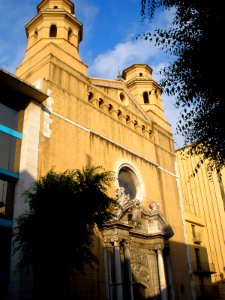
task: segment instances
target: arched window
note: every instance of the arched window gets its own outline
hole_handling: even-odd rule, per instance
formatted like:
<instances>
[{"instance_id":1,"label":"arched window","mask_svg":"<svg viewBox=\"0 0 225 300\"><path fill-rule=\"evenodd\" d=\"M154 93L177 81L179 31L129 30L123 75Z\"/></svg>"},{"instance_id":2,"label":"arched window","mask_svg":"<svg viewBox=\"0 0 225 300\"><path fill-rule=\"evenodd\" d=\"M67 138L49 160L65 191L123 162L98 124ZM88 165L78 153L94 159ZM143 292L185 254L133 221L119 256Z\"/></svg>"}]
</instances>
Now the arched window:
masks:
<instances>
[{"instance_id":1,"label":"arched window","mask_svg":"<svg viewBox=\"0 0 225 300\"><path fill-rule=\"evenodd\" d=\"M49 36L52 37L56 37L57 35L57 26L54 24L53 23L50 27L50 29Z\"/></svg>"},{"instance_id":2,"label":"arched window","mask_svg":"<svg viewBox=\"0 0 225 300\"><path fill-rule=\"evenodd\" d=\"M71 42L72 33L72 29L70 27L68 30L68 41Z\"/></svg>"},{"instance_id":3,"label":"arched window","mask_svg":"<svg viewBox=\"0 0 225 300\"><path fill-rule=\"evenodd\" d=\"M147 91L144 91L143 94L144 104L148 104L149 102L149 96Z\"/></svg>"},{"instance_id":4,"label":"arched window","mask_svg":"<svg viewBox=\"0 0 225 300\"><path fill-rule=\"evenodd\" d=\"M130 116L128 115L126 115L126 122L127 124L130 120Z\"/></svg>"},{"instance_id":5,"label":"arched window","mask_svg":"<svg viewBox=\"0 0 225 300\"><path fill-rule=\"evenodd\" d=\"M104 102L105 101L101 98L99 98L99 107L103 106Z\"/></svg>"},{"instance_id":6,"label":"arched window","mask_svg":"<svg viewBox=\"0 0 225 300\"><path fill-rule=\"evenodd\" d=\"M132 170L127 167L122 167L119 172L118 179L119 187L124 189L124 192L127 197L128 195L130 200L131 200L136 198L137 192L137 180L136 176Z\"/></svg>"},{"instance_id":7,"label":"arched window","mask_svg":"<svg viewBox=\"0 0 225 300\"><path fill-rule=\"evenodd\" d=\"M89 92L88 95L88 99L89 101L93 99L94 95L92 92Z\"/></svg>"},{"instance_id":8,"label":"arched window","mask_svg":"<svg viewBox=\"0 0 225 300\"><path fill-rule=\"evenodd\" d=\"M121 110L118 110L117 113L117 114L119 118L122 114Z\"/></svg>"},{"instance_id":9,"label":"arched window","mask_svg":"<svg viewBox=\"0 0 225 300\"><path fill-rule=\"evenodd\" d=\"M113 105L109 104L108 108L109 112L113 111Z\"/></svg>"},{"instance_id":10,"label":"arched window","mask_svg":"<svg viewBox=\"0 0 225 300\"><path fill-rule=\"evenodd\" d=\"M120 100L124 106L128 106L129 104L129 100L127 96L126 97L125 93L120 91L118 95Z\"/></svg>"},{"instance_id":11,"label":"arched window","mask_svg":"<svg viewBox=\"0 0 225 300\"><path fill-rule=\"evenodd\" d=\"M38 36L38 29L36 29L34 33L35 38L39 37Z\"/></svg>"},{"instance_id":12,"label":"arched window","mask_svg":"<svg viewBox=\"0 0 225 300\"><path fill-rule=\"evenodd\" d=\"M119 96L121 101L123 102L125 100L125 96L124 93L120 92Z\"/></svg>"}]
</instances>

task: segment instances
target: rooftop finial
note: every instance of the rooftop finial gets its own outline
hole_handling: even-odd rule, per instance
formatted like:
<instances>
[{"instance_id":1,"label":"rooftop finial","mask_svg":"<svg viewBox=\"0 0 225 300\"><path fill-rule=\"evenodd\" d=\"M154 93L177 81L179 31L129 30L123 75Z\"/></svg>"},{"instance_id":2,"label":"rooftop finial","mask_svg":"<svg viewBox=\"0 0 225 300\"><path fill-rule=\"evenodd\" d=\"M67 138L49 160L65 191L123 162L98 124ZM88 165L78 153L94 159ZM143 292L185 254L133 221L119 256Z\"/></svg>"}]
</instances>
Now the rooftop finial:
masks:
<instances>
[{"instance_id":1,"label":"rooftop finial","mask_svg":"<svg viewBox=\"0 0 225 300\"><path fill-rule=\"evenodd\" d=\"M120 71L120 66L118 64L118 71L117 80L122 80L122 75Z\"/></svg>"}]
</instances>

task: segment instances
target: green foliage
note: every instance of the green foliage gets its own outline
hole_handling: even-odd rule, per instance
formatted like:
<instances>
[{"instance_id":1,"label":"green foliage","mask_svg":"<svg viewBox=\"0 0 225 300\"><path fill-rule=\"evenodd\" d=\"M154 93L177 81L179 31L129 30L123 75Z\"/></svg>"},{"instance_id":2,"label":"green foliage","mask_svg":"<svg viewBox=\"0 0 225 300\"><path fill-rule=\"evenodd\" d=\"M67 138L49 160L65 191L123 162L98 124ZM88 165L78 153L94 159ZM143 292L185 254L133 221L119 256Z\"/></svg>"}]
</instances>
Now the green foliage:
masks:
<instances>
[{"instance_id":1,"label":"green foliage","mask_svg":"<svg viewBox=\"0 0 225 300\"><path fill-rule=\"evenodd\" d=\"M74 268L82 271L85 264L91 265L97 260L91 249L93 245L93 236L96 224L100 230L104 223L112 217L111 211L117 205L116 201L107 195L107 190L114 178L112 172L105 171L100 167L93 167L80 170L68 170L62 173L57 173L51 170L43 177L36 181L24 194L25 200L30 208L18 218L14 233L14 239L15 251L21 251L21 259L19 265L21 270L32 265L33 271L47 266L51 270L69 276Z\"/></svg>"},{"instance_id":2,"label":"green foliage","mask_svg":"<svg viewBox=\"0 0 225 300\"><path fill-rule=\"evenodd\" d=\"M184 136L186 144L192 144L192 152L196 154L202 154L204 159L208 159L211 168L215 168L218 172L225 164L225 123L224 119L225 105L225 99L221 69L224 64L224 54L223 48L220 44L222 36L224 36L225 21L224 14L225 2L222 0L209 1L199 0L191 0L187 1L179 0L141 0L142 9L141 13L143 18L149 18L150 21L159 7L168 9L172 7L176 8L172 26L168 30L163 30L156 28L154 32L145 34L143 38L150 40L167 52L175 56L175 61L161 71L164 76L163 80L160 82L165 92L169 95L176 95L176 105L182 109L176 130Z\"/></svg>"}]
</instances>

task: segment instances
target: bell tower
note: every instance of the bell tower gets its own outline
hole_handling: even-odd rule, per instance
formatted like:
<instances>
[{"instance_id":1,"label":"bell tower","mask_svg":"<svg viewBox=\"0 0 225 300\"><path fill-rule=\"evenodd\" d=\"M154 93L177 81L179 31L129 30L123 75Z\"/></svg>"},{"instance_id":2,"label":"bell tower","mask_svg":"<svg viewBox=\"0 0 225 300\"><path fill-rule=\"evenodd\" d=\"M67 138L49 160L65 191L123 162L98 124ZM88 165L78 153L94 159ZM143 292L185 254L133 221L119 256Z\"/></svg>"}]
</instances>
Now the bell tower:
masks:
<instances>
[{"instance_id":1,"label":"bell tower","mask_svg":"<svg viewBox=\"0 0 225 300\"><path fill-rule=\"evenodd\" d=\"M159 124L167 130L170 131L170 127L165 117L163 107L162 99L161 97L162 93L162 89L157 83L157 82L152 79L152 69L148 65L144 64L134 64L123 71L122 76L124 80L125 84L138 103L146 113L150 116L152 120Z\"/></svg>"},{"instance_id":2,"label":"bell tower","mask_svg":"<svg viewBox=\"0 0 225 300\"><path fill-rule=\"evenodd\" d=\"M61 66L64 65L74 69L84 75L87 75L87 67L81 60L79 53L79 45L82 40L82 23L76 19L74 12L74 4L69 0L42 0L37 6L37 15L26 25L27 43L27 48L25 58L18 68L16 74L20 77L30 82L33 82L41 77L44 77L51 80L51 72L50 63L56 63Z\"/></svg>"}]
</instances>

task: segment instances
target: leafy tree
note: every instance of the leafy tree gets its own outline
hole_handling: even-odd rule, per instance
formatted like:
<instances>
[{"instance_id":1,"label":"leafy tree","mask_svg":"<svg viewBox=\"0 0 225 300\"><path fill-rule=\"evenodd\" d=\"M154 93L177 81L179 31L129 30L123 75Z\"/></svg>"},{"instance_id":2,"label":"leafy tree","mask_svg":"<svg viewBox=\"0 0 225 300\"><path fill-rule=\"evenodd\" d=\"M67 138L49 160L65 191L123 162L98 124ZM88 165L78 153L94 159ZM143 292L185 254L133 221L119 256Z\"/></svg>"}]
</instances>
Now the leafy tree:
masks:
<instances>
[{"instance_id":1,"label":"leafy tree","mask_svg":"<svg viewBox=\"0 0 225 300\"><path fill-rule=\"evenodd\" d=\"M185 139L185 144L192 144L191 153L202 154L209 162L209 166L215 168L218 172L225 164L225 123L224 119L225 105L223 82L223 74L221 70L224 63L224 51L221 45L221 40L224 35L225 21L224 14L225 2L222 0L209 1L199 0L191 0L187 1L179 0L141 0L141 13L143 18L151 20L157 12L159 8L169 9L175 6L175 12L172 24L170 28L166 30L157 28L152 32L144 34L143 38L152 41L161 48L175 57L175 60L161 71L164 76L161 82L165 92L169 95L176 95L176 106L182 109L179 120L177 124L177 131L183 135Z\"/></svg>"},{"instance_id":2,"label":"leafy tree","mask_svg":"<svg viewBox=\"0 0 225 300\"><path fill-rule=\"evenodd\" d=\"M32 267L34 288L34 299L70 299L69 279L75 269L82 271L86 264L91 266L97 262L97 258L92 251L92 247L94 242L93 237L96 226L101 229L104 223L112 217L112 210L117 204L115 200L107 195L107 189L110 185L113 179L113 172L103 171L102 167L93 167L80 170L68 170L62 173L57 173L51 170L43 177L34 183L29 189L25 191L24 196L29 208L17 220L17 225L14 232L14 238L15 250L22 254L19 264L20 271L28 267Z\"/></svg>"}]
</instances>

